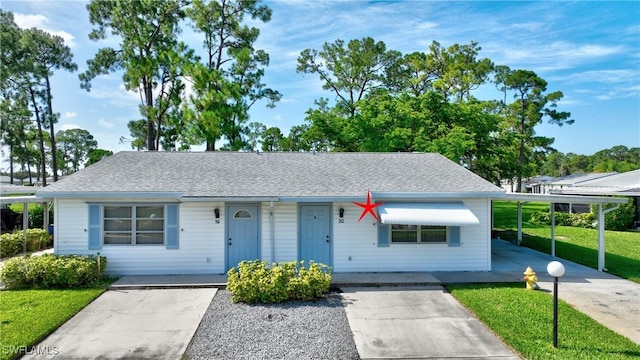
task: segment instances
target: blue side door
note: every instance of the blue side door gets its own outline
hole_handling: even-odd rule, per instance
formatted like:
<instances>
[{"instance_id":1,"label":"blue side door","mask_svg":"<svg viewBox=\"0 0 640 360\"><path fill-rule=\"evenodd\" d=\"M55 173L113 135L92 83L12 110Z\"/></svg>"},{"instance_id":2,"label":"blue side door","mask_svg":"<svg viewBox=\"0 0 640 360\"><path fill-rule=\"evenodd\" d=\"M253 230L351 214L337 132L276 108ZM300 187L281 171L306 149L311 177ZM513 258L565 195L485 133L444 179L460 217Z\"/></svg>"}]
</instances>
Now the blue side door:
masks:
<instances>
[{"instance_id":1,"label":"blue side door","mask_svg":"<svg viewBox=\"0 0 640 360\"><path fill-rule=\"evenodd\" d=\"M227 215L228 228L227 235L227 269L234 267L240 262L244 260L254 260L259 258L259 229L258 225L259 217L257 205L235 205L228 206Z\"/></svg>"},{"instance_id":2,"label":"blue side door","mask_svg":"<svg viewBox=\"0 0 640 360\"><path fill-rule=\"evenodd\" d=\"M332 266L332 248L331 227L331 210L329 205L304 205L300 207L300 260L304 260L307 265L312 259L312 261Z\"/></svg>"}]
</instances>

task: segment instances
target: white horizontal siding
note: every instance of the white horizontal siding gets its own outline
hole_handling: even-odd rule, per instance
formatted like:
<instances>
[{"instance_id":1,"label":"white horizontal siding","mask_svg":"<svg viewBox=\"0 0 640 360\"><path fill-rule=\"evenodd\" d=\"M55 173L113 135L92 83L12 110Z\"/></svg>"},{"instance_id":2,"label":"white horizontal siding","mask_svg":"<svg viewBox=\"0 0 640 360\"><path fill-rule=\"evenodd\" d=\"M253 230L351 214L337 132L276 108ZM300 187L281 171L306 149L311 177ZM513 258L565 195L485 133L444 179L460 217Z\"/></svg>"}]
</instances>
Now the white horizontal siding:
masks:
<instances>
[{"instance_id":1,"label":"white horizontal siding","mask_svg":"<svg viewBox=\"0 0 640 360\"><path fill-rule=\"evenodd\" d=\"M335 272L386 272L411 271L490 271L490 202L486 199L464 199L464 203L480 221L480 225L461 227L461 247L449 247L445 244L392 244L388 247L377 247L377 223L369 214L358 222L363 209L351 203L333 203L332 227L333 231L333 268ZM225 238L225 203L180 203L179 208L179 249L169 251L163 246L103 246L100 253L108 258L107 271L117 274L220 274L225 272L226 243ZM260 258L269 262L295 261L298 257L298 203L274 203L273 208L266 202L261 204ZM56 254L96 254L88 249L88 205L84 200L56 200L55 247ZM214 211L217 207L221 213L219 224L215 222ZM344 219L339 218L339 208L345 208ZM273 232L271 221L273 215Z\"/></svg>"},{"instance_id":2,"label":"white horizontal siding","mask_svg":"<svg viewBox=\"0 0 640 360\"><path fill-rule=\"evenodd\" d=\"M388 247L377 247L377 227L375 220L369 215L365 216L359 224L357 221L363 209L350 203L339 203L334 205L334 272L383 272L408 271L490 271L490 221L488 208L490 202L486 199L465 199L464 203L480 221L480 225L468 226L461 227L461 247L450 247L445 244L392 244ZM345 209L344 224L339 221L338 212L341 207Z\"/></svg>"},{"instance_id":3,"label":"white horizontal siding","mask_svg":"<svg viewBox=\"0 0 640 360\"><path fill-rule=\"evenodd\" d=\"M285 262L297 260L298 254L297 208L297 203L281 203L273 202L273 208L270 207L270 203L263 203L261 213L262 213L261 234L261 259L270 263L275 262ZM273 216L273 232L272 229L271 216Z\"/></svg>"},{"instance_id":4,"label":"white horizontal siding","mask_svg":"<svg viewBox=\"0 0 640 360\"><path fill-rule=\"evenodd\" d=\"M224 224L223 220L224 208L222 203L182 203L179 207L179 249L167 249L163 246L103 245L99 251L101 255L107 257L107 271L114 274L123 275L135 274L139 275L150 274L216 274L224 272ZM56 246L56 253L61 255L74 254L96 254L97 250L88 251L88 205L84 201L72 200L57 200ZM213 209L219 208L221 212L221 219L220 224L215 224ZM92 199L92 203L100 203Z\"/></svg>"}]
</instances>

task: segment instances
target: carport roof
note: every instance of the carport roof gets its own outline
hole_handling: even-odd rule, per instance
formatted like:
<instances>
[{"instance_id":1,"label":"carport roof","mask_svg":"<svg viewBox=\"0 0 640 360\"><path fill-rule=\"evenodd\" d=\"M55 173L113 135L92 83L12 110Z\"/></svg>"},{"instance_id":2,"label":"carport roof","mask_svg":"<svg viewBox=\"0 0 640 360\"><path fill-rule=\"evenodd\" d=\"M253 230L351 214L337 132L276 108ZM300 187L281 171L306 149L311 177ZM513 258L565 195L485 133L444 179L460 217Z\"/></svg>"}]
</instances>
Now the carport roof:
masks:
<instances>
[{"instance_id":1,"label":"carport roof","mask_svg":"<svg viewBox=\"0 0 640 360\"><path fill-rule=\"evenodd\" d=\"M507 193L505 196L500 198L500 200L514 201L529 202L533 202L564 203L587 204L605 204L610 203L621 204L626 203L630 200L627 198L608 197L596 196L565 195L545 194L514 193Z\"/></svg>"}]
</instances>

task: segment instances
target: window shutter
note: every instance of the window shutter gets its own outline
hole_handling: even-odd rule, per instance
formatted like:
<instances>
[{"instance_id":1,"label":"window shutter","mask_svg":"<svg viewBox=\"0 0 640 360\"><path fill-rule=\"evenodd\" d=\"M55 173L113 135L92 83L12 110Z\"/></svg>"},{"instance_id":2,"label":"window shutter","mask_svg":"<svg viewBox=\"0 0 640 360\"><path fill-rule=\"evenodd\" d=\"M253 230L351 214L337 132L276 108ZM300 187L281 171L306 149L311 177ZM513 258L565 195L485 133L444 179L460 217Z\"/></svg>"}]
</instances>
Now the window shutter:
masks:
<instances>
[{"instance_id":1,"label":"window shutter","mask_svg":"<svg viewBox=\"0 0 640 360\"><path fill-rule=\"evenodd\" d=\"M88 248L90 250L100 250L102 241L101 236L101 206L98 204L89 204L89 211Z\"/></svg>"},{"instance_id":2,"label":"window shutter","mask_svg":"<svg viewBox=\"0 0 640 360\"><path fill-rule=\"evenodd\" d=\"M377 223L378 229L378 239L377 246L380 247L389 247L390 235L389 236L390 226L387 224Z\"/></svg>"},{"instance_id":3,"label":"window shutter","mask_svg":"<svg viewBox=\"0 0 640 360\"><path fill-rule=\"evenodd\" d=\"M449 227L449 247L457 247L461 246L460 231L460 227L456 226L451 226L453 227Z\"/></svg>"},{"instance_id":4,"label":"window shutter","mask_svg":"<svg viewBox=\"0 0 640 360\"><path fill-rule=\"evenodd\" d=\"M178 218L178 204L167 204L166 207L165 230L166 249L179 249Z\"/></svg>"}]
</instances>

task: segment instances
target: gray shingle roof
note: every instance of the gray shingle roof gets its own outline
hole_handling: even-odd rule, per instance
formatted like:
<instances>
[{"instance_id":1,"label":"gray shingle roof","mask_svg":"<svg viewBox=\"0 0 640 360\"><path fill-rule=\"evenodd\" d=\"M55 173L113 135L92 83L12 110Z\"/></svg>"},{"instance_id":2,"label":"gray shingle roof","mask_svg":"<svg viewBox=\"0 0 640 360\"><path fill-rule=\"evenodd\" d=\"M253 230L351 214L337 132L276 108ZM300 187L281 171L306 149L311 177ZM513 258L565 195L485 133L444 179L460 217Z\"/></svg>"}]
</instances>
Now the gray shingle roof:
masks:
<instances>
[{"instance_id":1,"label":"gray shingle roof","mask_svg":"<svg viewBox=\"0 0 640 360\"><path fill-rule=\"evenodd\" d=\"M432 153L262 153L203 152L120 152L38 191L39 195L120 192L179 192L185 197L340 197L363 196L367 190L374 192L437 193L502 193L503 190L442 156Z\"/></svg>"}]
</instances>

